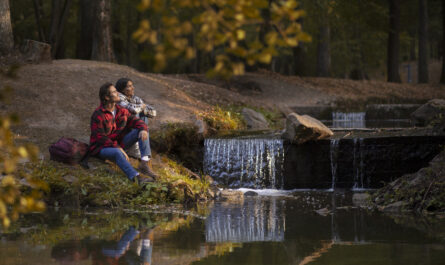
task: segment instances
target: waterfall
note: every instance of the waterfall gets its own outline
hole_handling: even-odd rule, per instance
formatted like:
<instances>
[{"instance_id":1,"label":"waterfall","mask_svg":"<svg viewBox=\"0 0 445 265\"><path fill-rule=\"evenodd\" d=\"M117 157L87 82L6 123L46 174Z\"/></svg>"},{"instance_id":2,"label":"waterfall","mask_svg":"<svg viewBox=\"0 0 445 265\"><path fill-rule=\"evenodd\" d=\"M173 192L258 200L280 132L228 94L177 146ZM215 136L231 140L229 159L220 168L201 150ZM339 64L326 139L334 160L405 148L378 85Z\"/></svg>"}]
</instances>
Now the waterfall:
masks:
<instances>
[{"instance_id":1,"label":"waterfall","mask_svg":"<svg viewBox=\"0 0 445 265\"><path fill-rule=\"evenodd\" d=\"M353 173L354 179L353 190L358 190L363 189L365 188L364 177L365 170L364 169L364 145L363 138L354 138L353 142L354 146L353 151Z\"/></svg>"},{"instance_id":2,"label":"waterfall","mask_svg":"<svg viewBox=\"0 0 445 265\"><path fill-rule=\"evenodd\" d=\"M334 128L364 128L366 127L365 112L344 113L342 112L332 112L333 129Z\"/></svg>"},{"instance_id":3,"label":"waterfall","mask_svg":"<svg viewBox=\"0 0 445 265\"><path fill-rule=\"evenodd\" d=\"M204 172L212 177L216 182L227 185L234 188L244 187L249 188L282 188L284 183L282 174L284 165L284 154L283 143L281 139L206 139L204 143Z\"/></svg>"},{"instance_id":4,"label":"waterfall","mask_svg":"<svg viewBox=\"0 0 445 265\"><path fill-rule=\"evenodd\" d=\"M331 139L330 144L330 155L331 173L332 179L331 190L334 191L335 189L336 178L337 172L337 168L338 152L340 139Z\"/></svg>"},{"instance_id":5,"label":"waterfall","mask_svg":"<svg viewBox=\"0 0 445 265\"><path fill-rule=\"evenodd\" d=\"M278 242L284 240L285 226L285 201L279 200L274 198L270 200L264 200L258 198L248 200L240 205L234 205L227 207L220 204L216 204L209 216L206 218L205 231L206 242L245 242L274 241Z\"/></svg>"}]
</instances>

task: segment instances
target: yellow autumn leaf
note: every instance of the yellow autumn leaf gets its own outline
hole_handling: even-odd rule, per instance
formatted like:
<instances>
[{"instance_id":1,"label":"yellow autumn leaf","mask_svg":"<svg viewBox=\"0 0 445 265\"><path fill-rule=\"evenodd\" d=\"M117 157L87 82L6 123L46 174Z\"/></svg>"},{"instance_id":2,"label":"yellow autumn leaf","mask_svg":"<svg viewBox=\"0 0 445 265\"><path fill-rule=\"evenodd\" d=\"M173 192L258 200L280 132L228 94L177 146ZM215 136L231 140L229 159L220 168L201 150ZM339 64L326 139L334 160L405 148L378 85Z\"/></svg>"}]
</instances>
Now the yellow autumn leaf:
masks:
<instances>
[{"instance_id":1,"label":"yellow autumn leaf","mask_svg":"<svg viewBox=\"0 0 445 265\"><path fill-rule=\"evenodd\" d=\"M18 151L19 155L23 158L24 158L28 157L28 153L25 147L21 146L22 147L19 147L17 151Z\"/></svg>"},{"instance_id":2,"label":"yellow autumn leaf","mask_svg":"<svg viewBox=\"0 0 445 265\"><path fill-rule=\"evenodd\" d=\"M0 198L0 218L1 218L6 215L7 211L6 205L4 203Z\"/></svg>"},{"instance_id":3,"label":"yellow autumn leaf","mask_svg":"<svg viewBox=\"0 0 445 265\"><path fill-rule=\"evenodd\" d=\"M3 226L7 228L8 226L9 228L10 223L10 219L8 217L4 217L3 220Z\"/></svg>"},{"instance_id":4,"label":"yellow autumn leaf","mask_svg":"<svg viewBox=\"0 0 445 265\"><path fill-rule=\"evenodd\" d=\"M2 180L2 186L4 187L8 186L12 186L16 184L15 178L13 176L9 175L5 176Z\"/></svg>"},{"instance_id":5,"label":"yellow autumn leaf","mask_svg":"<svg viewBox=\"0 0 445 265\"><path fill-rule=\"evenodd\" d=\"M234 20L240 21L240 22L244 20L244 15L241 13L237 13L239 14L236 14L234 18L236 19Z\"/></svg>"},{"instance_id":6,"label":"yellow autumn leaf","mask_svg":"<svg viewBox=\"0 0 445 265\"><path fill-rule=\"evenodd\" d=\"M272 59L272 55L270 53L265 52L261 53L258 57L258 61L262 62L260 63L264 63L266 64L270 63L271 59Z\"/></svg>"},{"instance_id":7,"label":"yellow autumn leaf","mask_svg":"<svg viewBox=\"0 0 445 265\"><path fill-rule=\"evenodd\" d=\"M288 44L290 47L294 47L298 45L298 42L296 38L290 38L286 39L287 46Z\"/></svg>"},{"instance_id":8,"label":"yellow autumn leaf","mask_svg":"<svg viewBox=\"0 0 445 265\"><path fill-rule=\"evenodd\" d=\"M139 4L138 8L140 11L147 10L145 9L149 8L150 4L150 0L141 0L140 4Z\"/></svg>"},{"instance_id":9,"label":"yellow autumn leaf","mask_svg":"<svg viewBox=\"0 0 445 265\"><path fill-rule=\"evenodd\" d=\"M245 37L245 31L241 29L238 29L236 32L237 39L239 40L243 40Z\"/></svg>"}]
</instances>

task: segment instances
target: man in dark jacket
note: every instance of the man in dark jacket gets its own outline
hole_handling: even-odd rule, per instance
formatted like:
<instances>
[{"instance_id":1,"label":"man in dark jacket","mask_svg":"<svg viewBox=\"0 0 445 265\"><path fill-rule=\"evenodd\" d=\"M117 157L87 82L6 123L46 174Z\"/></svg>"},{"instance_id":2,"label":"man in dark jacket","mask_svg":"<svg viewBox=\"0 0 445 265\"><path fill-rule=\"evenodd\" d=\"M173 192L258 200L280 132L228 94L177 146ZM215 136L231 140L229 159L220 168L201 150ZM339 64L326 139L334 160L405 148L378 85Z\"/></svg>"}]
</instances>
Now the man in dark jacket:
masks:
<instances>
[{"instance_id":1,"label":"man in dark jacket","mask_svg":"<svg viewBox=\"0 0 445 265\"><path fill-rule=\"evenodd\" d=\"M101 86L99 93L101 104L94 112L91 118L91 134L89 151L90 155L96 155L103 159L107 159L115 162L124 172L130 180L141 183L152 182L158 177L148 166L149 157L151 153L148 135L148 127L142 120L131 114L128 110L115 104L120 100L116 89L111 83L107 83ZM137 141L139 144L141 155L141 161L138 168L139 172L134 169L129 162L129 158L123 149L130 146L134 145Z\"/></svg>"}]
</instances>

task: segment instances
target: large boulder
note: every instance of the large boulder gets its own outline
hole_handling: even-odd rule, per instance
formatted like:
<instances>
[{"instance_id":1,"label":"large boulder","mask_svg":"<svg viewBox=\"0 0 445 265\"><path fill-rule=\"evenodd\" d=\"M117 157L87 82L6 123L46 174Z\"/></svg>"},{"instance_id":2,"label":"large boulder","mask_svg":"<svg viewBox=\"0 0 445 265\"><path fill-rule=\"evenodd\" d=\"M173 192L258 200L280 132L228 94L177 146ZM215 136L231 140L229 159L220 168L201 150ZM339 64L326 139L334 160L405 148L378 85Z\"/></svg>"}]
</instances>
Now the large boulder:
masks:
<instances>
[{"instance_id":1,"label":"large boulder","mask_svg":"<svg viewBox=\"0 0 445 265\"><path fill-rule=\"evenodd\" d=\"M268 129L269 125L267 121L264 116L260 113L248 108L243 108L241 112L242 115L247 124L247 128L255 130Z\"/></svg>"},{"instance_id":2,"label":"large boulder","mask_svg":"<svg viewBox=\"0 0 445 265\"><path fill-rule=\"evenodd\" d=\"M289 140L296 143L301 144L308 141L314 140L318 140L330 137L334 134L331 130L318 120L310 116L306 115L299 115L295 113L292 113L287 116L286 125L286 129L282 136L283 139Z\"/></svg>"},{"instance_id":3,"label":"large boulder","mask_svg":"<svg viewBox=\"0 0 445 265\"><path fill-rule=\"evenodd\" d=\"M411 114L411 118L414 123L415 124L421 126L425 126L435 121L440 123L440 120L444 120L445 112L445 100L443 99L432 99L425 104L420 107Z\"/></svg>"}]
</instances>

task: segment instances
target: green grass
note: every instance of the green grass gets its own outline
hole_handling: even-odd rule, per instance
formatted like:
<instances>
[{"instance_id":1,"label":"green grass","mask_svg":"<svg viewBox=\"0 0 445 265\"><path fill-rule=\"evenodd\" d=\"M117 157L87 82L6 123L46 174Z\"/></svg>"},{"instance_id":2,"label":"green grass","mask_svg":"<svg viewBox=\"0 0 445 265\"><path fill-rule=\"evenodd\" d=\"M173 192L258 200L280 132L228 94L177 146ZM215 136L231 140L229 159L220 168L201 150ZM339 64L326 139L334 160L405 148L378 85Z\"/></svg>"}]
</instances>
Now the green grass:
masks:
<instances>
[{"instance_id":1,"label":"green grass","mask_svg":"<svg viewBox=\"0 0 445 265\"><path fill-rule=\"evenodd\" d=\"M48 204L53 205L76 206L76 207L93 206L121 207L130 208L138 208L154 204L173 203L181 203L200 200L207 200L209 184L205 181L191 179L184 168L166 157L163 157L153 162L154 170L161 176L158 181L140 186L128 180L126 177L115 164L99 164L96 169L85 170L79 166L71 166L51 161L46 161L36 164L29 164L23 169L29 172L33 176L46 182L49 187L49 191L45 193L45 199ZM136 167L137 161L132 162Z\"/></svg>"}]
</instances>

